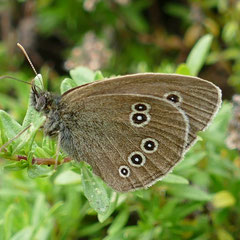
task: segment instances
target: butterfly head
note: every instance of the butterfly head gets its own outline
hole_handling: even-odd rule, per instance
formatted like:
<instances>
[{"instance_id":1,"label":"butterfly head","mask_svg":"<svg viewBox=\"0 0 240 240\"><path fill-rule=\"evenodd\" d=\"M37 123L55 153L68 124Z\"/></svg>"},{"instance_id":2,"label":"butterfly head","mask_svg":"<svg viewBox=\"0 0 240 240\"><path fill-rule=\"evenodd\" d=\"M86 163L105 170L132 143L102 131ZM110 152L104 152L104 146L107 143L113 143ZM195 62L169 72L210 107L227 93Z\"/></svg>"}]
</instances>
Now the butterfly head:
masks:
<instances>
[{"instance_id":1,"label":"butterfly head","mask_svg":"<svg viewBox=\"0 0 240 240\"><path fill-rule=\"evenodd\" d=\"M36 111L40 112L44 112L45 114L49 113L49 112L52 108L53 100L54 102L54 97L50 92L42 90L35 85L33 83L32 87L31 96L31 101L32 105L35 109Z\"/></svg>"}]
</instances>

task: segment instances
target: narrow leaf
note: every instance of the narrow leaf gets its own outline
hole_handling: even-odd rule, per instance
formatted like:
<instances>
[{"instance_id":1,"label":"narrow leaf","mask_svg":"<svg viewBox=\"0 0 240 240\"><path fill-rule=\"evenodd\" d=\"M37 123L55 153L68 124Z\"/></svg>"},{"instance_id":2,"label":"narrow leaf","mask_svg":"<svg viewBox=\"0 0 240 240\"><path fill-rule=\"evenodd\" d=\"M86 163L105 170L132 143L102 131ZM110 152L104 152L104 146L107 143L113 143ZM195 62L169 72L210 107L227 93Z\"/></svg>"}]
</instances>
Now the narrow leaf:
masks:
<instances>
[{"instance_id":1,"label":"narrow leaf","mask_svg":"<svg viewBox=\"0 0 240 240\"><path fill-rule=\"evenodd\" d=\"M162 179L162 182L170 183L179 184L189 184L188 180L186 178L173 174L169 173L171 174L169 174L165 177Z\"/></svg>"},{"instance_id":2,"label":"narrow leaf","mask_svg":"<svg viewBox=\"0 0 240 240\"><path fill-rule=\"evenodd\" d=\"M40 223L40 222L43 217L45 213L46 208L45 203L46 200L44 195L41 193L40 193L36 196L32 211L32 214L31 225L33 225L36 229Z\"/></svg>"},{"instance_id":3,"label":"narrow leaf","mask_svg":"<svg viewBox=\"0 0 240 240\"><path fill-rule=\"evenodd\" d=\"M122 229L127 222L127 221L129 217L129 212L126 208L125 210L122 210L119 215L115 218L111 225L108 229L108 234L111 235L115 234L116 233Z\"/></svg>"},{"instance_id":4,"label":"narrow leaf","mask_svg":"<svg viewBox=\"0 0 240 240\"><path fill-rule=\"evenodd\" d=\"M30 240L32 239L32 235L34 231L34 228L29 226L28 226L24 228L19 231L15 234L14 235L10 240Z\"/></svg>"},{"instance_id":5,"label":"narrow leaf","mask_svg":"<svg viewBox=\"0 0 240 240\"><path fill-rule=\"evenodd\" d=\"M212 199L212 195L211 195L204 191L199 188L193 186L187 185L182 185L181 187L172 185L174 186L169 187L169 192L173 194L175 196L180 197L185 199L189 199L199 201L209 201Z\"/></svg>"},{"instance_id":6,"label":"narrow leaf","mask_svg":"<svg viewBox=\"0 0 240 240\"><path fill-rule=\"evenodd\" d=\"M111 194L110 201L110 205L108 209L104 214L100 214L99 212L98 217L99 222L101 222L101 223L105 221L113 212L115 209L117 205L118 198L118 194L116 192L112 191Z\"/></svg>"},{"instance_id":7,"label":"narrow leaf","mask_svg":"<svg viewBox=\"0 0 240 240\"><path fill-rule=\"evenodd\" d=\"M174 170L175 172L177 171L181 171L185 169L187 169L195 165L200 161L206 156L206 152L197 152L199 153L191 154L187 154L185 158L184 158L182 162L181 162L176 166Z\"/></svg>"},{"instance_id":8,"label":"narrow leaf","mask_svg":"<svg viewBox=\"0 0 240 240\"><path fill-rule=\"evenodd\" d=\"M186 63L191 72L192 75L197 76L200 71L206 60L213 38L213 36L209 34L206 35L199 39L191 51L186 61Z\"/></svg>"},{"instance_id":9,"label":"narrow leaf","mask_svg":"<svg viewBox=\"0 0 240 240\"><path fill-rule=\"evenodd\" d=\"M105 214L107 212L110 205L110 200L108 195L106 186L105 185L102 180L91 172L86 165L81 164L82 166L81 171L82 169L82 182L84 195L85 195L89 202L89 203L94 210L101 214Z\"/></svg>"}]
</instances>

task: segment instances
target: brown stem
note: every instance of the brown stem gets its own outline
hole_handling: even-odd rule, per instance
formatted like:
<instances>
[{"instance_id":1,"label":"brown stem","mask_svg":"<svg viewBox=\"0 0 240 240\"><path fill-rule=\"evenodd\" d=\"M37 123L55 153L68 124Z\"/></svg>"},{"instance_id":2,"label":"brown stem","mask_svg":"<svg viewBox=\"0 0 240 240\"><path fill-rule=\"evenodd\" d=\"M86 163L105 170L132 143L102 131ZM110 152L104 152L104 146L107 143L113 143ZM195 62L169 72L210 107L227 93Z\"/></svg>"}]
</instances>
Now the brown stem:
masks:
<instances>
[{"instance_id":1,"label":"brown stem","mask_svg":"<svg viewBox=\"0 0 240 240\"><path fill-rule=\"evenodd\" d=\"M56 159L54 158L33 158L32 160L32 164L43 165L55 165ZM67 157L62 160L63 161L58 161L57 165L59 165L63 163L66 163L71 161L73 160L69 157ZM14 160L18 161L23 160L27 160L27 157L25 156L17 155L17 158Z\"/></svg>"}]
</instances>

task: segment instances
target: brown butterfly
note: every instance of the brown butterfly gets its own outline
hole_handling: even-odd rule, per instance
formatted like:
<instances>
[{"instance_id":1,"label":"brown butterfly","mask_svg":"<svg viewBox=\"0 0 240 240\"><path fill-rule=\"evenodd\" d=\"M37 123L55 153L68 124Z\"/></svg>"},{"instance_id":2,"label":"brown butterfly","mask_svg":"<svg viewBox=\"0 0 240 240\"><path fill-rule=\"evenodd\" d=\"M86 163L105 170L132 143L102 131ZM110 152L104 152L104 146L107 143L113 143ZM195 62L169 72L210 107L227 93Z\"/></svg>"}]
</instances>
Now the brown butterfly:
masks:
<instances>
[{"instance_id":1,"label":"brown butterfly","mask_svg":"<svg viewBox=\"0 0 240 240\"><path fill-rule=\"evenodd\" d=\"M197 132L205 129L218 111L221 103L221 90L210 82L194 77L172 74L145 73L112 78L79 86L69 90L61 96L56 96L51 93L37 89L33 84L32 89L32 104L36 110L46 115L46 121L44 127L46 134L50 136L59 135L60 144L64 151L77 161L85 161L91 165L95 174L99 176L110 186L114 189L123 192L148 187L167 174L182 158L185 152L193 145L197 138Z\"/></svg>"}]
</instances>

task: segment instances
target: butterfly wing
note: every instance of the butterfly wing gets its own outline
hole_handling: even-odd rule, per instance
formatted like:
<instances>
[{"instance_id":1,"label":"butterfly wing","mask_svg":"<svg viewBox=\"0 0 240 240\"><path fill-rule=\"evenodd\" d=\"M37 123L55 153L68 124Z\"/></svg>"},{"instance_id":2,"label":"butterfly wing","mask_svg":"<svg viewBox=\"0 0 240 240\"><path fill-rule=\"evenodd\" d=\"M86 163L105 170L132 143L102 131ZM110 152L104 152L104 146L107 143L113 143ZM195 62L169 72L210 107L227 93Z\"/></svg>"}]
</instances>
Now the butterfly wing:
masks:
<instances>
[{"instance_id":1,"label":"butterfly wing","mask_svg":"<svg viewBox=\"0 0 240 240\"><path fill-rule=\"evenodd\" d=\"M80 101L79 100L67 102L62 100L62 108L64 113L62 116L63 129L61 133L61 144L64 150L76 160L81 161L85 161L91 165L95 174L99 176L109 185L114 189L121 192L128 191L149 186L169 172L180 159L182 158L187 141L189 123L183 111L178 109L175 105L165 100L150 96L136 95L132 94L122 95L113 94L115 95L102 95L85 98Z\"/></svg>"},{"instance_id":2,"label":"butterfly wing","mask_svg":"<svg viewBox=\"0 0 240 240\"><path fill-rule=\"evenodd\" d=\"M136 74L107 79L107 80L96 82L83 86L77 87L66 92L62 97L67 100L80 99L89 96L105 94L133 94L150 95L166 99L173 102L178 107L184 111L189 120L189 131L188 142L186 150L196 141L197 136L197 132L204 130L209 124L220 107L221 101L221 93L220 89L210 82L203 80L199 78L174 74L166 74L146 73L144 74Z\"/></svg>"}]
</instances>

